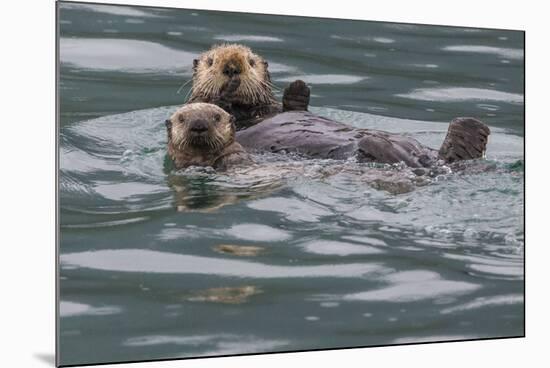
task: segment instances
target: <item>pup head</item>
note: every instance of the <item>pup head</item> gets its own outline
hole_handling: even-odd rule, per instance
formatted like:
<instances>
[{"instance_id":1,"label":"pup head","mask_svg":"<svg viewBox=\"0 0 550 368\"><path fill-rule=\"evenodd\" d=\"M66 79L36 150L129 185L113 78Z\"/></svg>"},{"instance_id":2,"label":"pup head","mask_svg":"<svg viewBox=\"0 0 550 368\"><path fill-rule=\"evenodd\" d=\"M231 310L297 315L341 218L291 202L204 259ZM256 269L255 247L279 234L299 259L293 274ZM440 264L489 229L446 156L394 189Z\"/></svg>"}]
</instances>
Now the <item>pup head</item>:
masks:
<instances>
[{"instance_id":1,"label":"pup head","mask_svg":"<svg viewBox=\"0 0 550 368\"><path fill-rule=\"evenodd\" d=\"M165 122L167 130L169 142L177 151L184 151L191 148L195 150L200 149L217 152L221 150L225 147L233 142L235 138L235 118L216 105L205 103L191 103L182 106Z\"/></svg>"}]
</instances>

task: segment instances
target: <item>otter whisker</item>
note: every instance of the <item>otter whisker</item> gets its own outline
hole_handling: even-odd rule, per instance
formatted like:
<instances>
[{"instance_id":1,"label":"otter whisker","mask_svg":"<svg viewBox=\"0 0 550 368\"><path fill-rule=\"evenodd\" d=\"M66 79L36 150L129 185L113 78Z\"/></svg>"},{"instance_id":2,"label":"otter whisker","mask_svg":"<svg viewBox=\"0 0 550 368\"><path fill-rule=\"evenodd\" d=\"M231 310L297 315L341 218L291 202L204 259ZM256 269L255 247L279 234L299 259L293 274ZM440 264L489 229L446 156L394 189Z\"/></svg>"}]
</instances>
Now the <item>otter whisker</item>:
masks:
<instances>
[{"instance_id":1,"label":"otter whisker","mask_svg":"<svg viewBox=\"0 0 550 368\"><path fill-rule=\"evenodd\" d=\"M254 102L258 102L258 98L259 96L257 90L254 86L254 85L250 83L250 79L246 81L246 86L248 93L248 94L252 96Z\"/></svg>"},{"instance_id":2,"label":"otter whisker","mask_svg":"<svg viewBox=\"0 0 550 368\"><path fill-rule=\"evenodd\" d=\"M176 94L180 94L181 90L187 85L194 80L193 79L192 77L191 79L181 85L177 91Z\"/></svg>"},{"instance_id":3,"label":"otter whisker","mask_svg":"<svg viewBox=\"0 0 550 368\"><path fill-rule=\"evenodd\" d=\"M217 133L215 137L213 139L213 145L214 145L213 149L218 150L224 149L223 148L224 144L223 139L224 138Z\"/></svg>"},{"instance_id":4,"label":"otter whisker","mask_svg":"<svg viewBox=\"0 0 550 368\"><path fill-rule=\"evenodd\" d=\"M185 101L189 101L190 96L193 92L193 88L191 88L187 93L184 99Z\"/></svg>"},{"instance_id":5,"label":"otter whisker","mask_svg":"<svg viewBox=\"0 0 550 368\"><path fill-rule=\"evenodd\" d=\"M257 97L256 96L257 101L259 101L263 100L263 94L261 89L256 87L254 88L254 92Z\"/></svg>"},{"instance_id":6,"label":"otter whisker","mask_svg":"<svg viewBox=\"0 0 550 368\"><path fill-rule=\"evenodd\" d=\"M270 82L268 83L262 81L265 86L269 88L274 89L277 91L282 91L282 89L278 87L274 84Z\"/></svg>"},{"instance_id":7,"label":"otter whisker","mask_svg":"<svg viewBox=\"0 0 550 368\"><path fill-rule=\"evenodd\" d=\"M215 82L213 78L209 77L208 77L204 79L203 79L193 87L193 92L194 94L198 94L195 98L199 96L199 95L204 97L206 99L212 98L213 96L214 82Z\"/></svg>"},{"instance_id":8,"label":"otter whisker","mask_svg":"<svg viewBox=\"0 0 550 368\"><path fill-rule=\"evenodd\" d=\"M178 147L181 151L182 150L184 149L186 141L187 140L183 139L179 142Z\"/></svg>"},{"instance_id":9,"label":"otter whisker","mask_svg":"<svg viewBox=\"0 0 550 368\"><path fill-rule=\"evenodd\" d=\"M250 87L248 83L248 80L244 80L241 85L244 93L247 96L253 97L251 92Z\"/></svg>"},{"instance_id":10,"label":"otter whisker","mask_svg":"<svg viewBox=\"0 0 550 368\"><path fill-rule=\"evenodd\" d=\"M206 144L212 149L214 150L216 148L211 138L207 138L206 140Z\"/></svg>"},{"instance_id":11,"label":"otter whisker","mask_svg":"<svg viewBox=\"0 0 550 368\"><path fill-rule=\"evenodd\" d=\"M254 94L256 95L255 101L260 101L264 103L268 103L274 100L268 84L257 77L257 75L253 76L254 81L251 81L251 84L254 90Z\"/></svg>"},{"instance_id":12,"label":"otter whisker","mask_svg":"<svg viewBox=\"0 0 550 368\"><path fill-rule=\"evenodd\" d=\"M278 87L271 82L270 81L266 81L259 79L258 78L258 82L268 89L274 89L278 91L281 91L281 88Z\"/></svg>"}]
</instances>

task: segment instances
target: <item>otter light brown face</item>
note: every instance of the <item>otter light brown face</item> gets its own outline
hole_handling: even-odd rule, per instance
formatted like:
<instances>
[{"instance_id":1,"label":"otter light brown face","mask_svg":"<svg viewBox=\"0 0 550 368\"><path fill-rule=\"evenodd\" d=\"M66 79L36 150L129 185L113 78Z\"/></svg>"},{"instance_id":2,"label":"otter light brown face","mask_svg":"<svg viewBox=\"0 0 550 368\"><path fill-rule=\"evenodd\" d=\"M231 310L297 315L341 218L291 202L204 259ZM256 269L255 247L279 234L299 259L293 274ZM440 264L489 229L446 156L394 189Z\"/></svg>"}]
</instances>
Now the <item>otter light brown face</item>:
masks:
<instances>
[{"instance_id":1,"label":"otter light brown face","mask_svg":"<svg viewBox=\"0 0 550 368\"><path fill-rule=\"evenodd\" d=\"M267 69L268 63L245 46L233 44L226 44L217 46L202 54L199 58L194 60L193 86L190 101L214 101L221 98L244 104L268 104L274 101L269 73Z\"/></svg>"},{"instance_id":2,"label":"otter light brown face","mask_svg":"<svg viewBox=\"0 0 550 368\"><path fill-rule=\"evenodd\" d=\"M166 121L166 125L170 142L173 148L181 152L188 150L202 150L212 152L216 152L221 150L226 146L234 141L235 132L234 121L233 117L222 109L215 105L204 103L194 103L185 105L180 108Z\"/></svg>"}]
</instances>

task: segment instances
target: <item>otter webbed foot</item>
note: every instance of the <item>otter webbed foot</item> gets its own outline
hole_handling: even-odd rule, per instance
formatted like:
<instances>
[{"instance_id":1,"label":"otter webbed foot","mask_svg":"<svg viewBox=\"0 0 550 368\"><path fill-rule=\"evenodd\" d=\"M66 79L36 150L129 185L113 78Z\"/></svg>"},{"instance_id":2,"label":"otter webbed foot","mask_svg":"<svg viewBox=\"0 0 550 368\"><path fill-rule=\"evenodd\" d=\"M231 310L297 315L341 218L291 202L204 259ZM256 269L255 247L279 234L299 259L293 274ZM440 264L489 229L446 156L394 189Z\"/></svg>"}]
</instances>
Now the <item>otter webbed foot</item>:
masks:
<instances>
[{"instance_id":1,"label":"otter webbed foot","mask_svg":"<svg viewBox=\"0 0 550 368\"><path fill-rule=\"evenodd\" d=\"M301 80L297 80L292 82L289 86L285 88L283 96L283 111L307 111L309 103L310 95L310 90L308 86Z\"/></svg>"},{"instance_id":2,"label":"otter webbed foot","mask_svg":"<svg viewBox=\"0 0 550 368\"><path fill-rule=\"evenodd\" d=\"M461 160L467 160L481 158L484 156L490 130L487 125L474 118L469 118L461 117L453 119L449 126L447 134L443 143L439 151L439 157L449 163Z\"/></svg>"}]
</instances>

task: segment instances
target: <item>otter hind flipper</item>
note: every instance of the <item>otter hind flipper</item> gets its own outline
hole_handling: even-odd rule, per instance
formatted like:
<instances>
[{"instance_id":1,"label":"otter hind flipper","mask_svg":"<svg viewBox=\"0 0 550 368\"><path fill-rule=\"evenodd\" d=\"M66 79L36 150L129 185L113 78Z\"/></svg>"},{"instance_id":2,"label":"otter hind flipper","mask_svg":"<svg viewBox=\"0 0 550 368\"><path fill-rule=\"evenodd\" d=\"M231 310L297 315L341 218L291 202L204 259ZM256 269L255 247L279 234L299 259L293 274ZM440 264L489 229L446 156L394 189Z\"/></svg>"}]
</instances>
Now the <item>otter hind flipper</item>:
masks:
<instances>
[{"instance_id":1,"label":"otter hind flipper","mask_svg":"<svg viewBox=\"0 0 550 368\"><path fill-rule=\"evenodd\" d=\"M309 103L310 95L310 90L308 86L301 80L297 80L292 82L289 86L285 88L283 96L283 111L307 111Z\"/></svg>"},{"instance_id":2,"label":"otter hind flipper","mask_svg":"<svg viewBox=\"0 0 550 368\"><path fill-rule=\"evenodd\" d=\"M447 134L443 143L439 151L439 157L449 163L461 160L467 160L481 158L484 156L490 130L487 125L474 118L469 118L461 117L453 119L449 126Z\"/></svg>"}]
</instances>

